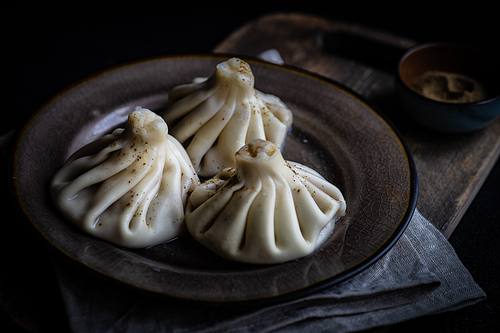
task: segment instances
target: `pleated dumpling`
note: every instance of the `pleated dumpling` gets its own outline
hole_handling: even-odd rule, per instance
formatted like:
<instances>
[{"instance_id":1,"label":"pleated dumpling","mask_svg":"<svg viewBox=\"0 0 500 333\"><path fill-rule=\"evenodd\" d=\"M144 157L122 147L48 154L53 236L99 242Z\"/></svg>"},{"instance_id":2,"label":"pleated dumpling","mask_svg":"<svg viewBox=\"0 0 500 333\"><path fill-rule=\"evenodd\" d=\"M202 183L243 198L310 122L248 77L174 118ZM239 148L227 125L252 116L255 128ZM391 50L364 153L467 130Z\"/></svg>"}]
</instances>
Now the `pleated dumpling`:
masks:
<instances>
[{"instance_id":1,"label":"pleated dumpling","mask_svg":"<svg viewBox=\"0 0 500 333\"><path fill-rule=\"evenodd\" d=\"M169 105L163 115L170 129L170 134L177 138L184 145L198 174L203 177L211 177L224 168L234 166L234 155L242 146L255 139L268 140L281 147L292 124L293 118L292 111L278 98L272 95L262 93L254 88L254 76L248 63L237 58L232 58L217 65L214 74L207 79L200 79L192 83L175 87L169 94Z\"/></svg>"},{"instance_id":2,"label":"pleated dumpling","mask_svg":"<svg viewBox=\"0 0 500 333\"><path fill-rule=\"evenodd\" d=\"M185 232L184 209L188 194L199 184L199 179L183 147L172 137L168 135L167 125L161 117L146 109L131 112L124 129L119 129L83 147L74 153L51 180L50 189L53 201L62 214L78 227L92 235L117 245L132 248L148 247L174 238Z\"/></svg>"},{"instance_id":3,"label":"pleated dumpling","mask_svg":"<svg viewBox=\"0 0 500 333\"><path fill-rule=\"evenodd\" d=\"M236 168L227 168L211 179L206 181L194 190L189 199L186 209L186 225L189 232L197 241L215 253L225 258L248 263L265 264L279 263L299 258L310 254L331 234L336 220L345 213L346 203L340 190L310 168L284 160L278 147L269 141L255 140L244 146L236 153Z\"/></svg>"}]
</instances>

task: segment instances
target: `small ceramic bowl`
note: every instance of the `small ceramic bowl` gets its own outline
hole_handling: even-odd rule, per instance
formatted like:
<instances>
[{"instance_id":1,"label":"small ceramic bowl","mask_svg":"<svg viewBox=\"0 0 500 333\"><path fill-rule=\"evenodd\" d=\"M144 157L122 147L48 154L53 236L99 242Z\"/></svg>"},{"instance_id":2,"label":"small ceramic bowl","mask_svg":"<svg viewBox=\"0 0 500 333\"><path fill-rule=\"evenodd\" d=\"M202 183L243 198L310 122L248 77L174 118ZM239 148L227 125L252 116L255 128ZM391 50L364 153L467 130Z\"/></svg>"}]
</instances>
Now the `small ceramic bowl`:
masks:
<instances>
[{"instance_id":1,"label":"small ceramic bowl","mask_svg":"<svg viewBox=\"0 0 500 333\"><path fill-rule=\"evenodd\" d=\"M413 47L404 54L399 62L395 79L395 87L397 96L402 107L410 118L426 127L440 132L457 133L468 132L484 127L495 119L500 113L500 61L487 52L473 47L450 43L427 43Z\"/></svg>"}]
</instances>

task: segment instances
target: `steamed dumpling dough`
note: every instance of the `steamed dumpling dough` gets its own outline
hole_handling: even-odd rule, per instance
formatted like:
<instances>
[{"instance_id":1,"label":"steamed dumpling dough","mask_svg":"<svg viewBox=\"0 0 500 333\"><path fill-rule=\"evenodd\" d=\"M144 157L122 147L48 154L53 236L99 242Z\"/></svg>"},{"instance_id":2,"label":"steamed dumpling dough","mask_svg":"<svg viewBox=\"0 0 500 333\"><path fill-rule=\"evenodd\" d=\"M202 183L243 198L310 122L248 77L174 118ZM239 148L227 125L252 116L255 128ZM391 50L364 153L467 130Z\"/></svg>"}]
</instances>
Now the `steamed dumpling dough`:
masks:
<instances>
[{"instance_id":1,"label":"steamed dumpling dough","mask_svg":"<svg viewBox=\"0 0 500 333\"><path fill-rule=\"evenodd\" d=\"M169 106L162 115L169 126L171 134L184 144L198 174L203 177L211 177L226 167L234 167L234 155L245 144L255 139L269 140L278 146L282 145L291 126L293 118L291 110L275 96L262 93L254 88L254 77L249 64L237 58L233 58L217 65L214 75L207 79L199 79L192 83L175 87L169 94Z\"/></svg>"},{"instance_id":2,"label":"steamed dumpling dough","mask_svg":"<svg viewBox=\"0 0 500 333\"><path fill-rule=\"evenodd\" d=\"M146 109L141 109L130 114L124 129L119 129L83 147L72 155L65 164L53 177L50 186L53 201L62 214L78 227L88 233L117 245L132 248L148 247L174 238L185 232L184 209L188 194L199 184L199 180L185 151L178 141L168 135L167 125L161 117Z\"/></svg>"},{"instance_id":3,"label":"steamed dumpling dough","mask_svg":"<svg viewBox=\"0 0 500 333\"><path fill-rule=\"evenodd\" d=\"M186 211L186 225L190 234L200 243L215 253L225 258L248 263L267 264L284 262L305 256L313 252L330 234L337 219L345 213L346 203L340 190L322 177L315 171L299 164L285 161L278 147L269 141L255 140L243 147L236 153L236 168L227 168L195 189L188 200Z\"/></svg>"}]
</instances>

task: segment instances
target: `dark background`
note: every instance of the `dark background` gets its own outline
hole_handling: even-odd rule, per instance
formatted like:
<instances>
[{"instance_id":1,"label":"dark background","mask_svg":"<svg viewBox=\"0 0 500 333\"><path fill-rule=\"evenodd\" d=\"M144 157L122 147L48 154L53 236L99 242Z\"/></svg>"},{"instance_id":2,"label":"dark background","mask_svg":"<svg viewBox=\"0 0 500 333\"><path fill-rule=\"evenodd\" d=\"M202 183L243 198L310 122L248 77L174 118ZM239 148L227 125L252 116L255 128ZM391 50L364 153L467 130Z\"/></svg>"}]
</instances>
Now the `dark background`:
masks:
<instances>
[{"instance_id":1,"label":"dark background","mask_svg":"<svg viewBox=\"0 0 500 333\"><path fill-rule=\"evenodd\" d=\"M353 22L388 31L420 41L453 41L471 44L495 51L499 42L498 10L494 1L462 1L424 0L399 2L389 1L303 1L296 5L281 6L260 1L232 2L205 2L201 4L172 5L167 2L153 2L141 1L112 3L102 2L64 2L58 5L29 1L23 1L1 6L1 76L0 135L19 127L32 112L60 90L94 73L112 66L149 57L187 53L208 53L232 32L246 23L268 13L285 12L300 12L309 13L340 21ZM487 299L475 305L452 312L423 317L393 326L388 332L493 332L499 329L500 303L498 281L500 262L497 245L500 234L500 164L498 162L450 239L459 257L480 286L486 291ZM36 264L31 263L32 267L24 267L33 279L33 285L51 290L56 285L52 275L36 277L37 265L50 265L47 255L36 243L13 244L23 238L11 238L8 232L19 233L14 219L2 217L2 224L8 224L0 239L1 251L13 251L12 261L24 260L19 248L34 251L28 255L36 260ZM43 327L67 328L58 293L45 300L51 310L41 309ZM25 332L2 311L0 315L0 331ZM14 265L0 263L0 273L4 273Z\"/></svg>"}]
</instances>

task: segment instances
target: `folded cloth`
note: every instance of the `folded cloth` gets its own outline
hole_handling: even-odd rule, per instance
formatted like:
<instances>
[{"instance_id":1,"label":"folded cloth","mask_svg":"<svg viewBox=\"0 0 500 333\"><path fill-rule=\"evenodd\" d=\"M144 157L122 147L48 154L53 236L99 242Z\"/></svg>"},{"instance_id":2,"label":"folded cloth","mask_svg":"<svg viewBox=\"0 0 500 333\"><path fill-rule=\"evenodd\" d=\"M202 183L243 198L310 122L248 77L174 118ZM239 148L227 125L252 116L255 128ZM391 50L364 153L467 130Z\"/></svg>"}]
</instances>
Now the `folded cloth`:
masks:
<instances>
[{"instance_id":1,"label":"folded cloth","mask_svg":"<svg viewBox=\"0 0 500 333\"><path fill-rule=\"evenodd\" d=\"M385 256L357 275L328 289L293 301L256 308L232 306L199 306L170 303L164 300L130 292L101 279L86 275L55 260L54 265L73 332L289 332L352 332L393 324L421 316L453 310L473 304L485 298L485 293L474 281L468 270L464 267L446 238L428 221L417 210L404 233L398 241Z\"/></svg>"}]
</instances>

